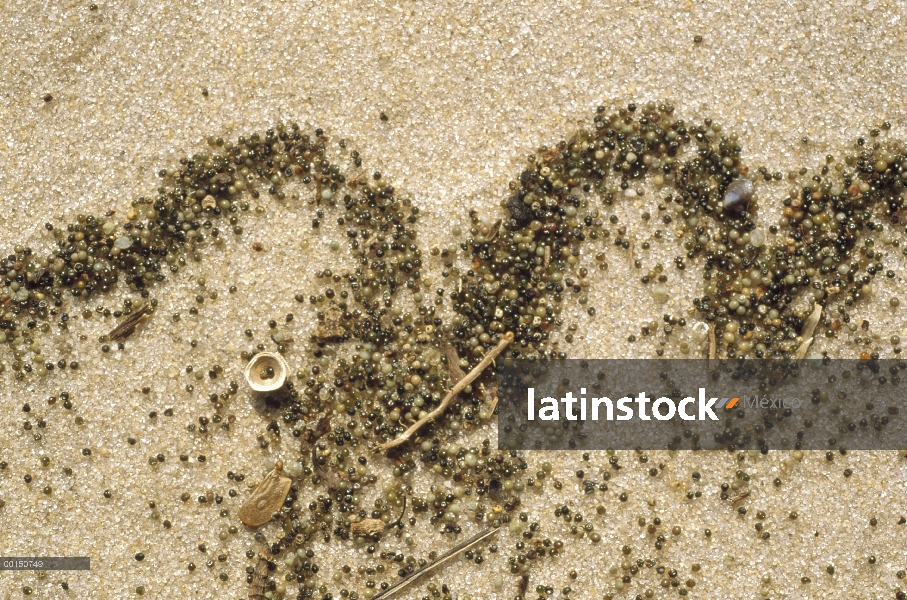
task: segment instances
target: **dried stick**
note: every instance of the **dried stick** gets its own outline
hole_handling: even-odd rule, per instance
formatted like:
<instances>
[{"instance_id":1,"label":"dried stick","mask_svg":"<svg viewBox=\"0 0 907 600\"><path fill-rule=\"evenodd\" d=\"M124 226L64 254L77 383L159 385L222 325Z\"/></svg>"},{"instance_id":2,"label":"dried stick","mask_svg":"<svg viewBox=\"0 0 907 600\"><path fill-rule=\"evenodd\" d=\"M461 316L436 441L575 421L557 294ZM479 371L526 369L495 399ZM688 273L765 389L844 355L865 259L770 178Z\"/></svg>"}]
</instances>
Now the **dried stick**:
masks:
<instances>
[{"instance_id":1,"label":"dried stick","mask_svg":"<svg viewBox=\"0 0 907 600\"><path fill-rule=\"evenodd\" d=\"M482 361L454 386L446 396L438 407L412 425L401 435L393 440L380 444L375 449L376 453L388 450L404 443L424 425L442 414L464 388L470 384L487 368L502 351L512 343L514 336L512 332L507 332L497 346L485 355Z\"/></svg>"},{"instance_id":2,"label":"dried stick","mask_svg":"<svg viewBox=\"0 0 907 600\"><path fill-rule=\"evenodd\" d=\"M459 552L464 551L490 537L498 531L501 527L497 527L485 531L455 546L442 556L411 575L406 579L397 584L390 587L373 598L373 600L382 600L395 594L408 586L422 576L447 562L451 559L457 556Z\"/></svg>"}]
</instances>

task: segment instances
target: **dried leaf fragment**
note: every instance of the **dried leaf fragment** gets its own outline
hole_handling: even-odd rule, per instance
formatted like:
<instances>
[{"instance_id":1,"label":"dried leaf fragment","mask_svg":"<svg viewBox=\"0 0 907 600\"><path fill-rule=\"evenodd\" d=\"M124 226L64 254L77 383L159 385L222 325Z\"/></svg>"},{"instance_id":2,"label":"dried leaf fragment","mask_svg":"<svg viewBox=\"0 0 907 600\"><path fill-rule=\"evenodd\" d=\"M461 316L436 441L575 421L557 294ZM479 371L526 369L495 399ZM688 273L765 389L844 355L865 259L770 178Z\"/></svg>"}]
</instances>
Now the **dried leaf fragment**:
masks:
<instances>
[{"instance_id":1,"label":"dried leaf fragment","mask_svg":"<svg viewBox=\"0 0 907 600\"><path fill-rule=\"evenodd\" d=\"M239 517L244 524L254 527L261 525L270 521L274 512L278 511L283 505L292 484L292 478L282 474L283 468L283 462L278 460L275 467L255 489L252 494L242 506L238 512Z\"/></svg>"}]
</instances>

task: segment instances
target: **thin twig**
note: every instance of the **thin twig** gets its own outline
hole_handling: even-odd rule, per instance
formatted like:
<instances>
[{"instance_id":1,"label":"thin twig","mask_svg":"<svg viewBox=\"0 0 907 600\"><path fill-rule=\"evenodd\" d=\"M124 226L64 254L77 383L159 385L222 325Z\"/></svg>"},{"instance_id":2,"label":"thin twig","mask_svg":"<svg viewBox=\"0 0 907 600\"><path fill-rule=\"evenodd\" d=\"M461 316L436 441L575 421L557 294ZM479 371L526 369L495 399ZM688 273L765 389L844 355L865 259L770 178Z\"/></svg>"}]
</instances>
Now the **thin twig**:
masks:
<instances>
[{"instance_id":1,"label":"thin twig","mask_svg":"<svg viewBox=\"0 0 907 600\"><path fill-rule=\"evenodd\" d=\"M383 452L404 443L424 425L442 414L464 388L470 384L489 366L500 353L512 343L514 336L512 332L507 332L497 346L486 354L482 361L453 387L438 407L412 425L401 435L393 440L378 445L374 451Z\"/></svg>"},{"instance_id":2,"label":"thin twig","mask_svg":"<svg viewBox=\"0 0 907 600\"><path fill-rule=\"evenodd\" d=\"M397 584L390 587L378 595L373 597L373 600L384 600L388 598L407 587L419 578L447 562L461 552L466 550L473 546L478 544L495 534L501 527L496 527L485 531L463 542L452 548L442 556L411 575L406 579Z\"/></svg>"},{"instance_id":3,"label":"thin twig","mask_svg":"<svg viewBox=\"0 0 907 600\"><path fill-rule=\"evenodd\" d=\"M365 174L365 170L361 170L355 177L347 182L347 187L354 190L361 184L366 183L360 179Z\"/></svg>"}]
</instances>

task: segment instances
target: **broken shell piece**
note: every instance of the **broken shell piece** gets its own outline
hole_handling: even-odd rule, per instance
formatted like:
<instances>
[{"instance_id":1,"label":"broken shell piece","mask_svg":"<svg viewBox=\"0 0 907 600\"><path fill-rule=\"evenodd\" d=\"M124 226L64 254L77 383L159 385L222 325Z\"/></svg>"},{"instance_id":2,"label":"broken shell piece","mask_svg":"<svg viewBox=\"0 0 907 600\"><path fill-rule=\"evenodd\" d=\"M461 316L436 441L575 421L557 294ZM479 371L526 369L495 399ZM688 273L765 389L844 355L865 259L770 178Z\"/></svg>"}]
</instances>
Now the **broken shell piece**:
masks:
<instances>
[{"instance_id":1,"label":"broken shell piece","mask_svg":"<svg viewBox=\"0 0 907 600\"><path fill-rule=\"evenodd\" d=\"M292 484L292 478L283 475L283 461L277 460L275 467L255 489L252 494L241 507L238 512L238 516L244 524L253 527L261 525L270 521L275 513L282 507Z\"/></svg>"},{"instance_id":2,"label":"broken shell piece","mask_svg":"<svg viewBox=\"0 0 907 600\"><path fill-rule=\"evenodd\" d=\"M262 352L254 356L248 364L245 370L244 375L251 388L257 392L267 392L279 389L284 385L289 368L283 357L276 353L270 352Z\"/></svg>"},{"instance_id":3,"label":"broken shell piece","mask_svg":"<svg viewBox=\"0 0 907 600\"><path fill-rule=\"evenodd\" d=\"M728 186L722 204L723 208L726 210L743 207L751 200L754 193L754 187L752 182L747 179L738 179L731 182Z\"/></svg>"}]
</instances>

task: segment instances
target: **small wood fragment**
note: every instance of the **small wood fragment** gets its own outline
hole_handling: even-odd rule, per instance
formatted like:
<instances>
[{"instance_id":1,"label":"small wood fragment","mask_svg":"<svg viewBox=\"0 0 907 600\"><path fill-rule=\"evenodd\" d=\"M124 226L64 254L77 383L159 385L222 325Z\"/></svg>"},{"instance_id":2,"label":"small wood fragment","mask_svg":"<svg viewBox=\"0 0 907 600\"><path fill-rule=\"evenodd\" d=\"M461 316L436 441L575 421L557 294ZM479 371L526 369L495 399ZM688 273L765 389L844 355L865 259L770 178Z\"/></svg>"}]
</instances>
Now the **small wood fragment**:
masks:
<instances>
[{"instance_id":1,"label":"small wood fragment","mask_svg":"<svg viewBox=\"0 0 907 600\"><path fill-rule=\"evenodd\" d=\"M459 366L459 360L460 360L455 348L451 345L447 345L444 349L445 356L446 356L451 377L451 381L454 385L466 376L466 375Z\"/></svg>"},{"instance_id":2,"label":"small wood fragment","mask_svg":"<svg viewBox=\"0 0 907 600\"><path fill-rule=\"evenodd\" d=\"M485 242L488 243L492 242L497 236L501 228L502 223L502 219L498 219L485 233Z\"/></svg>"},{"instance_id":3,"label":"small wood fragment","mask_svg":"<svg viewBox=\"0 0 907 600\"><path fill-rule=\"evenodd\" d=\"M492 389L489 393L491 396L492 400L489 406L488 412L489 416L493 415L498 403L498 395L496 389Z\"/></svg>"},{"instance_id":4,"label":"small wood fragment","mask_svg":"<svg viewBox=\"0 0 907 600\"><path fill-rule=\"evenodd\" d=\"M252 580L249 585L248 596L248 600L264 600L265 596L269 557L267 547L263 545L259 548L258 554L258 558L252 574Z\"/></svg>"},{"instance_id":5,"label":"small wood fragment","mask_svg":"<svg viewBox=\"0 0 907 600\"><path fill-rule=\"evenodd\" d=\"M323 467L318 461L318 452L326 450L326 445L319 445L317 439L312 448L312 460L313 468L318 475L324 479L330 489L339 489L342 483L336 472L328 468Z\"/></svg>"},{"instance_id":6,"label":"small wood fragment","mask_svg":"<svg viewBox=\"0 0 907 600\"><path fill-rule=\"evenodd\" d=\"M385 530L387 524L380 519L367 518L350 525L350 533L355 536L368 537L378 534Z\"/></svg>"},{"instance_id":7,"label":"small wood fragment","mask_svg":"<svg viewBox=\"0 0 907 600\"><path fill-rule=\"evenodd\" d=\"M31 283L35 285L39 285L44 278L49 274L49 270L46 268L42 268L35 273L31 278L30 284Z\"/></svg>"},{"instance_id":8,"label":"small wood fragment","mask_svg":"<svg viewBox=\"0 0 907 600\"><path fill-rule=\"evenodd\" d=\"M278 460L275 467L255 489L252 494L244 503L238 512L239 519L248 526L255 527L268 522L272 519L274 513L282 507L292 484L292 479L283 474L283 462Z\"/></svg>"},{"instance_id":9,"label":"small wood fragment","mask_svg":"<svg viewBox=\"0 0 907 600\"><path fill-rule=\"evenodd\" d=\"M111 342L123 340L131 336L134 332L137 326L146 321L148 317L154 310L147 304L145 304L126 318L126 319L109 332L108 337Z\"/></svg>"},{"instance_id":10,"label":"small wood fragment","mask_svg":"<svg viewBox=\"0 0 907 600\"><path fill-rule=\"evenodd\" d=\"M376 446L375 451L382 452L388 450L404 443L425 424L443 414L446 409L463 389L478 377L487 367L491 365L496 357L513 342L514 336L513 332L507 332L502 338L498 345L487 353L481 362L473 369L451 389L438 407L409 427L405 432L395 439Z\"/></svg>"},{"instance_id":11,"label":"small wood fragment","mask_svg":"<svg viewBox=\"0 0 907 600\"><path fill-rule=\"evenodd\" d=\"M369 253L371 245L377 240L377 236L372 235L365 241L359 246L360 254L365 255Z\"/></svg>"},{"instance_id":12,"label":"small wood fragment","mask_svg":"<svg viewBox=\"0 0 907 600\"><path fill-rule=\"evenodd\" d=\"M800 344L795 352L795 359L798 361L802 360L807 354L811 345L814 340L814 337L809 337Z\"/></svg>"},{"instance_id":13,"label":"small wood fragment","mask_svg":"<svg viewBox=\"0 0 907 600\"><path fill-rule=\"evenodd\" d=\"M370 537L397 526L401 521L406 512L407 498L405 495L403 501L403 506L400 514L396 520L390 523L386 523L380 519L366 518L350 525L350 533L357 536Z\"/></svg>"}]
</instances>

